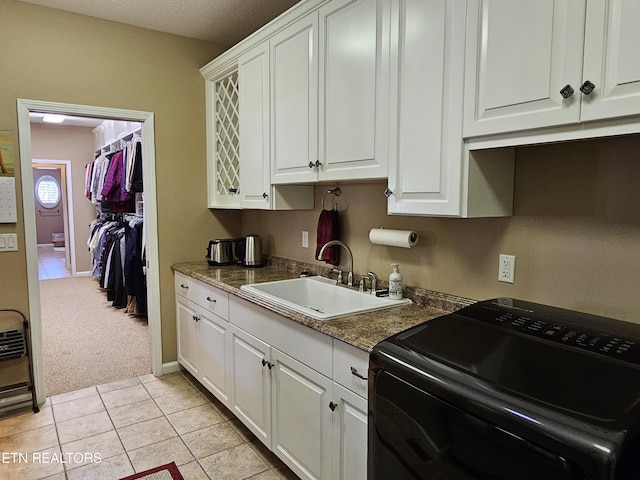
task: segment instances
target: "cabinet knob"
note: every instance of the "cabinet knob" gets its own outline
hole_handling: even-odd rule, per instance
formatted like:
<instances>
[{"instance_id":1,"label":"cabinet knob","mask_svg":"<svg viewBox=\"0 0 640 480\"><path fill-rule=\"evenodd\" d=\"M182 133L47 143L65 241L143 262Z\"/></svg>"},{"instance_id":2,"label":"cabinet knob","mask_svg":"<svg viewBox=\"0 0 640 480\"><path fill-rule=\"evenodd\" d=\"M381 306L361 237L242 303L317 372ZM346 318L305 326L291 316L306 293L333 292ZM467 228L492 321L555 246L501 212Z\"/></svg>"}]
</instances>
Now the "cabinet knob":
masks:
<instances>
[{"instance_id":1,"label":"cabinet knob","mask_svg":"<svg viewBox=\"0 0 640 480\"><path fill-rule=\"evenodd\" d=\"M269 369L272 369L274 365L266 360L267 359L262 359L262 361L261 362L263 367L266 366L268 366Z\"/></svg>"},{"instance_id":2,"label":"cabinet knob","mask_svg":"<svg viewBox=\"0 0 640 480\"><path fill-rule=\"evenodd\" d=\"M308 165L310 167L308 168L312 168L314 167L314 163L310 161Z\"/></svg>"},{"instance_id":3,"label":"cabinet knob","mask_svg":"<svg viewBox=\"0 0 640 480\"><path fill-rule=\"evenodd\" d=\"M265 192L263 192L262 196L264 199L268 198L268 194Z\"/></svg>"},{"instance_id":4,"label":"cabinet knob","mask_svg":"<svg viewBox=\"0 0 640 480\"><path fill-rule=\"evenodd\" d=\"M206 299L207 301L215 303L217 302L217 300L212 298L208 296Z\"/></svg>"},{"instance_id":5,"label":"cabinet knob","mask_svg":"<svg viewBox=\"0 0 640 480\"><path fill-rule=\"evenodd\" d=\"M323 164L318 160L317 159L314 165L317 169L318 168Z\"/></svg>"},{"instance_id":6,"label":"cabinet knob","mask_svg":"<svg viewBox=\"0 0 640 480\"><path fill-rule=\"evenodd\" d=\"M353 375L363 380L368 380L368 377L363 376L358 372L356 368L352 367L350 367L352 375Z\"/></svg>"},{"instance_id":7,"label":"cabinet knob","mask_svg":"<svg viewBox=\"0 0 640 480\"><path fill-rule=\"evenodd\" d=\"M336 411L334 410L336 409L338 405L335 403L331 401L330 400L329 407L332 411Z\"/></svg>"},{"instance_id":8,"label":"cabinet knob","mask_svg":"<svg viewBox=\"0 0 640 480\"><path fill-rule=\"evenodd\" d=\"M568 98L572 96L574 92L574 90L571 86L571 85L568 84L560 90L560 93L563 98Z\"/></svg>"},{"instance_id":9,"label":"cabinet knob","mask_svg":"<svg viewBox=\"0 0 640 480\"><path fill-rule=\"evenodd\" d=\"M190 288L187 286L189 285L182 284L181 283L180 287L186 289Z\"/></svg>"},{"instance_id":10,"label":"cabinet knob","mask_svg":"<svg viewBox=\"0 0 640 480\"><path fill-rule=\"evenodd\" d=\"M198 321L201 319L196 315L194 315L196 314L192 315L192 319L197 322Z\"/></svg>"},{"instance_id":11,"label":"cabinet knob","mask_svg":"<svg viewBox=\"0 0 640 480\"><path fill-rule=\"evenodd\" d=\"M386 188L384 192L383 192L386 197L389 198L392 194L393 196L393 192L388 188Z\"/></svg>"},{"instance_id":12,"label":"cabinet knob","mask_svg":"<svg viewBox=\"0 0 640 480\"><path fill-rule=\"evenodd\" d=\"M586 95L590 95L593 91L595 88L595 84L594 84L588 80L587 80L581 85L580 90L581 92Z\"/></svg>"}]
</instances>

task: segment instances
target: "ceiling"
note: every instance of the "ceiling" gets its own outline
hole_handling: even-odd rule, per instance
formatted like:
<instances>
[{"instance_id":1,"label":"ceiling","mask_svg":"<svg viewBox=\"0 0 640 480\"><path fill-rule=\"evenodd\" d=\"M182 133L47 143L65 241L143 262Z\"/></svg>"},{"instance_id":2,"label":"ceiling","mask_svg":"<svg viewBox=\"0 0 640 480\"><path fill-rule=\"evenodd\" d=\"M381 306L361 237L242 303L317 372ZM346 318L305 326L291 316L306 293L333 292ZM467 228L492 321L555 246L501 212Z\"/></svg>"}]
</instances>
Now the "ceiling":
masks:
<instances>
[{"instance_id":1,"label":"ceiling","mask_svg":"<svg viewBox=\"0 0 640 480\"><path fill-rule=\"evenodd\" d=\"M301 0L98 0L19 0L25 3L34 4L158 31L187 37L215 42L224 47L231 47Z\"/></svg>"}]
</instances>

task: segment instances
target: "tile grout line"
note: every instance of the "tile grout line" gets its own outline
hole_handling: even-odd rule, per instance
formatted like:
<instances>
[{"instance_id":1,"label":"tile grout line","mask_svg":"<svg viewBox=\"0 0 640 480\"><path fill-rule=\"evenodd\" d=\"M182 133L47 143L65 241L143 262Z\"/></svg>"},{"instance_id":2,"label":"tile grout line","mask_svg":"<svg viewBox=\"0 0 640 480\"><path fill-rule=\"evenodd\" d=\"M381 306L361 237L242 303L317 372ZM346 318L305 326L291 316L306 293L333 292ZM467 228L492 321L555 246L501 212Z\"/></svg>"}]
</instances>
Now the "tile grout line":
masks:
<instances>
[{"instance_id":1,"label":"tile grout line","mask_svg":"<svg viewBox=\"0 0 640 480\"><path fill-rule=\"evenodd\" d=\"M117 428L116 427L110 412L105 403L102 394L96 385L96 389L107 414L112 425L115 433L122 448L133 471L136 472L136 470L126 449ZM135 377L140 385L142 383L139 378L140 377ZM112 391L119 390L117 389Z\"/></svg>"}]
</instances>

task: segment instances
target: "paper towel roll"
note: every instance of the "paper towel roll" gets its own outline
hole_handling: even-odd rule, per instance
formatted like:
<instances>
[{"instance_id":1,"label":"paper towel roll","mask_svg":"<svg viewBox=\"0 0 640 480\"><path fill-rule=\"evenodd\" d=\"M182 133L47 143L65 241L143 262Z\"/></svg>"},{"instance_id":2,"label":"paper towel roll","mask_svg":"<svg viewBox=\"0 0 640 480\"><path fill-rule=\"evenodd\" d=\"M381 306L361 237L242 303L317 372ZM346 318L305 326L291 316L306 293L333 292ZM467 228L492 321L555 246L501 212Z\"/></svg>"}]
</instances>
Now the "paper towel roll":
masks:
<instances>
[{"instance_id":1,"label":"paper towel roll","mask_svg":"<svg viewBox=\"0 0 640 480\"><path fill-rule=\"evenodd\" d=\"M399 230L379 228L370 229L369 238L371 243L398 247L409 248L415 246L418 241L418 235L415 231Z\"/></svg>"}]
</instances>

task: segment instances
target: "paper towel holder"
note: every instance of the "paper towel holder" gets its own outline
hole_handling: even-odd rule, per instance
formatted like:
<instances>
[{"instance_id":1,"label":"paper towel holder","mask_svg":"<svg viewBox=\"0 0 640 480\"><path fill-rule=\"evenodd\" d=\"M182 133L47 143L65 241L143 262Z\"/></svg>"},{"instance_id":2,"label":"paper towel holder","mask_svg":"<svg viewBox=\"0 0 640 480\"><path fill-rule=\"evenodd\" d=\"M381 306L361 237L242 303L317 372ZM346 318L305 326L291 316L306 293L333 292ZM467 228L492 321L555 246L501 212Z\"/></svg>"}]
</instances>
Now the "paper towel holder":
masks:
<instances>
[{"instance_id":1,"label":"paper towel holder","mask_svg":"<svg viewBox=\"0 0 640 480\"><path fill-rule=\"evenodd\" d=\"M410 243L415 244L413 245L417 244L419 236L417 232L411 231L410 233L409 231L409 236L408 238ZM379 228L380 230L384 230L384 226L380 224ZM393 229L389 230L392 231L393 231ZM373 228L372 231L374 230Z\"/></svg>"},{"instance_id":2,"label":"paper towel holder","mask_svg":"<svg viewBox=\"0 0 640 480\"><path fill-rule=\"evenodd\" d=\"M418 238L418 236L417 232L411 232L410 237L409 237L411 242L417 242ZM384 226L380 225L379 229L384 229Z\"/></svg>"}]
</instances>

